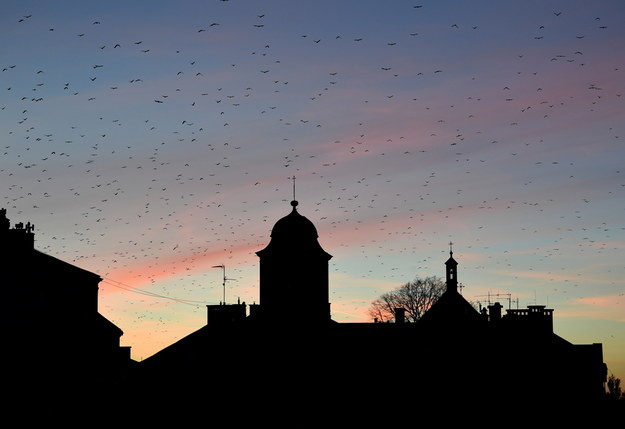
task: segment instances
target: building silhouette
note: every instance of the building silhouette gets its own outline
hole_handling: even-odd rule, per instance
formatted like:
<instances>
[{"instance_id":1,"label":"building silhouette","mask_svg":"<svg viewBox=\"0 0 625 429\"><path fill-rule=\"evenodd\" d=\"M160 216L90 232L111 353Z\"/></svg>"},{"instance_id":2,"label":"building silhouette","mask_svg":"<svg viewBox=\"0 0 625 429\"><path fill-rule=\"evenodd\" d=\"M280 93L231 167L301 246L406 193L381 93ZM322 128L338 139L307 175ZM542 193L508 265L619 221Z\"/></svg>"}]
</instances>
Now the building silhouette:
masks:
<instances>
[{"instance_id":1,"label":"building silhouette","mask_svg":"<svg viewBox=\"0 0 625 429\"><path fill-rule=\"evenodd\" d=\"M206 325L141 362L134 381L152 392L184 391L198 385L208 387L203 397L215 404L232 397L274 401L283 404L306 404L309 413L317 402L339 401L348 398L362 404L466 403L485 404L531 404L550 403L556 400L594 402L604 397L607 368L603 361L601 344L574 345L553 333L553 310L537 305L521 310L508 309L503 315L501 304L495 303L478 312L458 291L458 265L451 250L449 259L445 262L446 290L438 301L415 323L408 323L401 308L396 310L394 323L339 323L331 319L327 262L332 258L319 244L317 231L313 223L297 211L297 202L293 200L291 213L275 222L269 244L257 253L260 260L260 303L248 305L244 303L208 305Z\"/></svg>"},{"instance_id":2,"label":"building silhouette","mask_svg":"<svg viewBox=\"0 0 625 429\"><path fill-rule=\"evenodd\" d=\"M354 409L364 406L402 406L452 404L537 406L562 401L587 404L599 403L604 397L607 368L603 361L601 344L572 344L553 332L553 310L536 304L525 309L506 309L496 302L478 311L458 292L459 265L451 251L445 265L446 291L416 323L407 322L404 309L396 308L394 323L340 323L332 320L329 299L328 263L332 256L320 246L316 226L297 211L298 203L293 200L291 212L275 223L267 247L258 251L260 278L260 302L208 305L206 325L139 363L130 359L130 348L119 346L123 331L98 313L98 285L102 277L34 249L34 225L18 223L12 227L4 209L0 210L0 232L3 299L2 324L4 331L5 388L16 394L20 405L63 408L67 397L58 398L58 392L73 391L71 398L89 408L114 397L121 403L179 410L192 406L232 407L233 401L249 410L297 409L311 416L334 406L346 407L346 398Z\"/></svg>"},{"instance_id":3,"label":"building silhouette","mask_svg":"<svg viewBox=\"0 0 625 429\"><path fill-rule=\"evenodd\" d=\"M16 393L21 392L28 403L34 404L34 397L45 398L47 404L60 390L79 391L83 394L92 393L97 389L106 390L119 384L133 365L130 355L130 347L119 346L123 331L98 312L98 284L102 280L100 276L35 249L34 225L17 223L12 228L5 209L0 209L0 266L3 304L1 313L3 334L3 360L4 366L3 387L16 398L21 397Z\"/></svg>"}]
</instances>

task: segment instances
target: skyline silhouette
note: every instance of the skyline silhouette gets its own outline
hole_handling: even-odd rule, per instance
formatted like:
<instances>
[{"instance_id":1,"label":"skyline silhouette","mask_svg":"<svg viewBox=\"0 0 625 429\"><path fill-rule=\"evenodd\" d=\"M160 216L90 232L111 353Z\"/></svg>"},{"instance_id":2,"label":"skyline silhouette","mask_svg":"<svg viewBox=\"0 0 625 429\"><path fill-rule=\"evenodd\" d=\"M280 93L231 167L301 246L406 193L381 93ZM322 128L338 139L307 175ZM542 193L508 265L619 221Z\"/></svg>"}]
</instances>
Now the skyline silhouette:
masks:
<instances>
[{"instance_id":1,"label":"skyline silhouette","mask_svg":"<svg viewBox=\"0 0 625 429\"><path fill-rule=\"evenodd\" d=\"M53 3L26 0L7 4L0 19L3 53L0 63L1 198L11 220L35 225L35 247L42 252L100 276L100 314L125 331L121 339L136 361L144 360L204 325L206 305L260 301L257 251L266 247L273 222L284 216L291 200L316 226L321 247L329 252L328 277L332 319L343 323L370 322L367 310L373 299L415 278L440 274L449 240L462 267L462 297L485 306L497 300L514 310L540 304L555 310L553 330L575 344L602 343L608 367L625 380L625 312L623 304L624 195L623 142L625 30L618 19L625 13L623 3L605 0L504 3L349 1L304 3L227 1L153 2ZM292 197L292 176L297 177L297 196Z\"/></svg>"},{"instance_id":2,"label":"skyline silhouette","mask_svg":"<svg viewBox=\"0 0 625 429\"><path fill-rule=\"evenodd\" d=\"M208 305L206 325L147 359L138 363L131 360L129 347L119 347L123 331L97 313L99 276L35 250L32 224L17 223L12 228L5 209L0 209L1 260L9 302L29 302L30 318L19 318L22 308L16 306L3 313L3 325L13 349L9 366L13 370L4 377L18 409L43 406L45 412L67 414L64 404L76 401L89 403L82 413L97 410L100 399L114 397L121 402L137 396L136 404L165 405L173 412L202 400L230 407L238 396L237 404L265 410L278 400L282 407L303 406L309 410L319 407L310 402L321 393L326 400L348 399L363 406L373 401L379 406L404 406L415 403L428 404L550 407L579 404L586 412L603 411L610 417L615 405L606 396L607 367L603 360L602 343L574 345L553 332L553 310L537 304L502 315L502 305L498 302L479 312L458 292L459 269L451 248L445 265L446 291L419 320L408 324L402 316L404 309L397 307L394 323L339 323L331 319L327 261L332 257L318 246L316 226L297 211L297 201L291 201L292 211L274 224L269 244L259 252L261 303L248 306L244 303ZM397 365L407 371L400 371L391 396L371 397L389 384L385 377L373 380L376 371L387 371ZM254 392L269 389L273 398L243 395L241 387L247 384ZM46 279L63 287L63 294L48 289ZM54 395L58 389L68 393L60 403ZM280 277L284 264L288 264L291 276ZM89 352L80 358L75 353L77 345ZM340 393L332 391L338 379L342 382ZM26 399L35 392L43 401ZM513 372L500 382L500 375ZM198 396L198 386L206 386ZM121 415L137 417L136 412Z\"/></svg>"}]
</instances>

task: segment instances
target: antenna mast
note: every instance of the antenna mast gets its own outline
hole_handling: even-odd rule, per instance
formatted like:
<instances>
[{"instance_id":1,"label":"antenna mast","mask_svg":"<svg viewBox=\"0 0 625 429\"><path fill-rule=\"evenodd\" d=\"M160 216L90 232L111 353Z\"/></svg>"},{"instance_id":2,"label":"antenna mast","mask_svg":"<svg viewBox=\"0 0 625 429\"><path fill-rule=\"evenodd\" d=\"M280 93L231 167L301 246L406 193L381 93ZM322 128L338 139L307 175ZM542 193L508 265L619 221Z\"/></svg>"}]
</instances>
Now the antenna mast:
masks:
<instances>
[{"instance_id":1,"label":"antenna mast","mask_svg":"<svg viewBox=\"0 0 625 429\"><path fill-rule=\"evenodd\" d=\"M508 309L511 309L512 302L513 300L511 294L512 293L495 293L493 294L489 291L487 295L477 295L474 297L487 297L488 306L492 304L491 297L506 297L508 301ZM517 304L517 309L518 307L518 298L516 298Z\"/></svg>"},{"instance_id":2,"label":"antenna mast","mask_svg":"<svg viewBox=\"0 0 625 429\"><path fill-rule=\"evenodd\" d=\"M223 272L223 284L222 282L223 288L223 303L225 306L226 302L225 292L226 290L226 281L229 280L235 280L226 277L225 266L225 265L221 264L223 265L218 265L211 267L214 268L222 268Z\"/></svg>"}]
</instances>

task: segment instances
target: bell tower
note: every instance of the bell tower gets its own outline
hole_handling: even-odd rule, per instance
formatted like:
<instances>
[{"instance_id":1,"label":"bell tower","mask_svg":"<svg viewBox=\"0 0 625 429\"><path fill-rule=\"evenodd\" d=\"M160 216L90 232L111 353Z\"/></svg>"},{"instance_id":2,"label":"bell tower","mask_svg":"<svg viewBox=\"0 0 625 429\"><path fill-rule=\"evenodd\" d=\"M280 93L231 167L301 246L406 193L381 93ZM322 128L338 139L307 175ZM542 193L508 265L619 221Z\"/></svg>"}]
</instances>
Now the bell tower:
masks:
<instances>
[{"instance_id":1,"label":"bell tower","mask_svg":"<svg viewBox=\"0 0 625 429\"><path fill-rule=\"evenodd\" d=\"M330 322L329 283L329 260L333 257L323 250L318 241L318 233L313 223L297 211L298 203L295 199L290 204L292 208L290 214L278 220L272 229L270 242L266 247L256 253L260 259L260 316L264 320L286 323L311 324Z\"/></svg>"},{"instance_id":2,"label":"bell tower","mask_svg":"<svg viewBox=\"0 0 625 429\"><path fill-rule=\"evenodd\" d=\"M446 281L447 291L452 291L457 292L458 288L457 273L457 266L458 264L453 257L452 244L450 241L450 255L449 259L445 262L446 268Z\"/></svg>"}]
</instances>

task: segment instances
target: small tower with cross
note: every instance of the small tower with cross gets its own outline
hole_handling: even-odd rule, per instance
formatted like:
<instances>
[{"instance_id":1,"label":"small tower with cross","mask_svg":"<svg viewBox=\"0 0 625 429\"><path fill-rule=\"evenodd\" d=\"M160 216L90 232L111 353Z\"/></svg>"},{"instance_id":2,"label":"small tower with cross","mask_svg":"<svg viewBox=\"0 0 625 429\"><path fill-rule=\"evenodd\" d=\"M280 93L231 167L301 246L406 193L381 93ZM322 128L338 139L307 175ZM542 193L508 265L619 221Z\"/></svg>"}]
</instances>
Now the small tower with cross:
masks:
<instances>
[{"instance_id":1,"label":"small tower with cross","mask_svg":"<svg viewBox=\"0 0 625 429\"><path fill-rule=\"evenodd\" d=\"M458 264L453 257L452 242L450 242L450 255L449 259L445 262L446 268L446 281L447 291L449 292L451 291L456 292L458 291L457 270L457 266Z\"/></svg>"}]
</instances>

